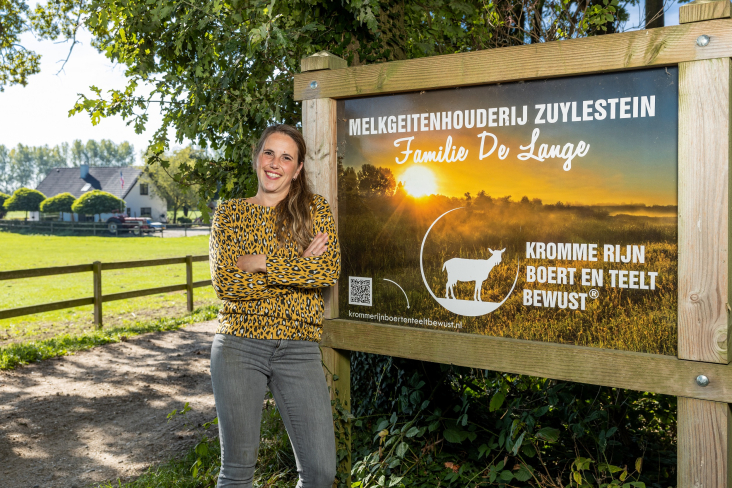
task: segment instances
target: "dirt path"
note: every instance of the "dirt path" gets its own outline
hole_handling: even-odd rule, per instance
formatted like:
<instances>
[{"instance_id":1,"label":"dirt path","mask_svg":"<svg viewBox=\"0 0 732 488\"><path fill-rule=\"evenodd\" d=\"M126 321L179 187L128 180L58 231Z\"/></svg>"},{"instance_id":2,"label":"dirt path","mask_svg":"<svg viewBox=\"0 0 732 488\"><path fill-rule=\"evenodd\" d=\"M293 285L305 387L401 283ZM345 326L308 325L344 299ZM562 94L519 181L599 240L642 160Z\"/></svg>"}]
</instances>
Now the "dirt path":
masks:
<instances>
[{"instance_id":1,"label":"dirt path","mask_svg":"<svg viewBox=\"0 0 732 488\"><path fill-rule=\"evenodd\" d=\"M139 475L150 465L167 459L195 444L200 437L200 424L216 417L209 374L210 346L215 328L215 320L188 326L177 331L142 335L121 343L99 347L72 355L27 366L14 371L0 373L0 488L65 488L93 486L105 480L128 479ZM168 423L166 416L174 409L181 410L185 402L190 402L191 412Z\"/></svg>"}]
</instances>

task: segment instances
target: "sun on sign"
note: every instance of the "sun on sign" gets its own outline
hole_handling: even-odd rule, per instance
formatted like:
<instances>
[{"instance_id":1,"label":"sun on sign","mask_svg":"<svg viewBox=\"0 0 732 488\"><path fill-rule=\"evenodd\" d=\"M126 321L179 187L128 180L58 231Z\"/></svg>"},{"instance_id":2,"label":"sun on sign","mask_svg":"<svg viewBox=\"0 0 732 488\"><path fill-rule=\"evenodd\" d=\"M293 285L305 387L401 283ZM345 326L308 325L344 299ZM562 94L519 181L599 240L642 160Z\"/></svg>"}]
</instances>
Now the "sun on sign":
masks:
<instances>
[{"instance_id":1,"label":"sun on sign","mask_svg":"<svg viewBox=\"0 0 732 488\"><path fill-rule=\"evenodd\" d=\"M412 196L419 197L437 193L437 185L434 173L427 167L419 165L413 165L406 169L399 179L403 183L405 191Z\"/></svg>"}]
</instances>

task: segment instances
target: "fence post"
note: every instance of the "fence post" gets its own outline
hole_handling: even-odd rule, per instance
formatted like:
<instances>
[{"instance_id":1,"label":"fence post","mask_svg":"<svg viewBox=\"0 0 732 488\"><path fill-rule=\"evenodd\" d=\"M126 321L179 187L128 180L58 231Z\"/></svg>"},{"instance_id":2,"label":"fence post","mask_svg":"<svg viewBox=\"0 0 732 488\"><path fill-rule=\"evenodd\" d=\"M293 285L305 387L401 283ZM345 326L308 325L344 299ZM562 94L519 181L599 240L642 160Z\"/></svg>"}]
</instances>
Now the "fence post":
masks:
<instances>
[{"instance_id":1,"label":"fence post","mask_svg":"<svg viewBox=\"0 0 732 488\"><path fill-rule=\"evenodd\" d=\"M327 98L302 101L302 131L308 147L307 162L314 191L327 199L330 205L336 224L338 220L337 177L337 147L336 100ZM346 486L351 487L351 426L349 421L343 419L345 413L351 411L350 392L350 351L321 347L322 356L334 408L338 472L346 475ZM327 52L322 52L301 60L301 72L329 69L346 68L348 62ZM325 305L324 318L329 319L338 318L338 284L323 290Z\"/></svg>"},{"instance_id":2,"label":"fence post","mask_svg":"<svg viewBox=\"0 0 732 488\"><path fill-rule=\"evenodd\" d=\"M697 362L699 373L705 374L705 363L729 364L732 333L729 304L732 300L729 260L731 254L729 228L731 138L729 128L731 111L732 65L729 57L679 63L678 192L679 247L678 274L678 359ZM732 486L732 414L727 403L679 397L677 419L678 487L720 488ZM730 17L730 3L726 1L705 3L697 2L680 7L680 24ZM695 382L703 387L705 378L701 375Z\"/></svg>"},{"instance_id":3,"label":"fence post","mask_svg":"<svg viewBox=\"0 0 732 488\"><path fill-rule=\"evenodd\" d=\"M187 255L185 259L186 261L186 282L187 304L187 308L188 312L193 312L193 284L192 255Z\"/></svg>"},{"instance_id":4,"label":"fence post","mask_svg":"<svg viewBox=\"0 0 732 488\"><path fill-rule=\"evenodd\" d=\"M102 277L101 270L102 272L101 262L95 261L93 264L93 281L94 303L94 325L98 328L102 328Z\"/></svg>"},{"instance_id":5,"label":"fence post","mask_svg":"<svg viewBox=\"0 0 732 488\"><path fill-rule=\"evenodd\" d=\"M187 226L184 222L184 236L187 237Z\"/></svg>"}]
</instances>

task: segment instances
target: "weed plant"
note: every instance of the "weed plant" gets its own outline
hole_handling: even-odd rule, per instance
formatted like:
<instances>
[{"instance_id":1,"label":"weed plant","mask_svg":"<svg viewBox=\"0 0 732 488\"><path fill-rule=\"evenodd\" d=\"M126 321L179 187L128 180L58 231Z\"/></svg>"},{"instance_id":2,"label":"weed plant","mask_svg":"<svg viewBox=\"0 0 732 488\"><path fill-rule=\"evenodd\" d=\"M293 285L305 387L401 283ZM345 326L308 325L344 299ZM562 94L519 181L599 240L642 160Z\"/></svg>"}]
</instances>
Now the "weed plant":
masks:
<instances>
[{"instance_id":1,"label":"weed plant","mask_svg":"<svg viewBox=\"0 0 732 488\"><path fill-rule=\"evenodd\" d=\"M540 487L545 488L670 487L676 483L676 398L667 396L521 376L357 353L352 355L354 421L353 426L353 487L366 488L386 486L408 488L457 487Z\"/></svg>"}]
</instances>

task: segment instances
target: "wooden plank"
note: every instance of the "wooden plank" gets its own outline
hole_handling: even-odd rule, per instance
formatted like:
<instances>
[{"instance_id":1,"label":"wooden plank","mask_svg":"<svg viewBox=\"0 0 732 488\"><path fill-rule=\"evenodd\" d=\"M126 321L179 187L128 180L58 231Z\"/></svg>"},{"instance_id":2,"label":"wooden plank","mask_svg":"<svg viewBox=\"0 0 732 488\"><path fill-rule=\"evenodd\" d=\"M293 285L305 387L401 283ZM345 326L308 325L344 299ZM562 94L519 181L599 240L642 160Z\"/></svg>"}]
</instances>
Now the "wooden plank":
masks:
<instances>
[{"instance_id":1,"label":"wooden plank","mask_svg":"<svg viewBox=\"0 0 732 488\"><path fill-rule=\"evenodd\" d=\"M63 266L18 270L4 271L0 272L0 281L5 280L58 275L84 272L88 272L92 271L92 264L86 264L82 265Z\"/></svg>"},{"instance_id":2,"label":"wooden plank","mask_svg":"<svg viewBox=\"0 0 732 488\"><path fill-rule=\"evenodd\" d=\"M209 261L209 255L199 255L197 256L193 256L192 258L193 262L204 262Z\"/></svg>"},{"instance_id":3,"label":"wooden plank","mask_svg":"<svg viewBox=\"0 0 732 488\"><path fill-rule=\"evenodd\" d=\"M351 404L350 371L350 351L335 349L321 346L321 354L331 399L334 403L334 410L338 405L347 411L352 412ZM351 473L351 423L341 420L335 420L334 425L336 440L336 447L339 455L344 456L338 464L338 472ZM335 418L340 419L342 412L336 412ZM351 486L351 476L347 480L346 486ZM334 483L333 488L337 488L338 483Z\"/></svg>"},{"instance_id":4,"label":"wooden plank","mask_svg":"<svg viewBox=\"0 0 732 488\"><path fill-rule=\"evenodd\" d=\"M326 51L322 51L311 56L301 59L301 72L305 72L321 70L329 70L347 68L347 63L345 60Z\"/></svg>"},{"instance_id":5,"label":"wooden plank","mask_svg":"<svg viewBox=\"0 0 732 488\"><path fill-rule=\"evenodd\" d=\"M0 320L16 317L41 313L64 309L77 307L94 304L94 298L92 297L75 299L30 306L8 309L0 311Z\"/></svg>"},{"instance_id":6,"label":"wooden plank","mask_svg":"<svg viewBox=\"0 0 732 488\"><path fill-rule=\"evenodd\" d=\"M729 441L732 437L732 421L729 404L725 403L685 398L679 398L677 417L677 443L678 457L677 466L678 472L677 487L721 488L732 486L732 479L729 467L731 451Z\"/></svg>"},{"instance_id":7,"label":"wooden plank","mask_svg":"<svg viewBox=\"0 0 732 488\"><path fill-rule=\"evenodd\" d=\"M689 4L680 6L679 11L679 23L682 24L730 17L730 9L731 3L727 0L715 0L711 1L705 0L697 0Z\"/></svg>"},{"instance_id":8,"label":"wooden plank","mask_svg":"<svg viewBox=\"0 0 732 488\"><path fill-rule=\"evenodd\" d=\"M186 284L180 284L178 285L172 285L153 288L116 293L102 296L102 302L106 302L126 299L157 294L177 291L186 290L187 286Z\"/></svg>"},{"instance_id":9,"label":"wooden plank","mask_svg":"<svg viewBox=\"0 0 732 488\"><path fill-rule=\"evenodd\" d=\"M557 77L624 70L654 66L668 66L688 61L726 57L732 57L732 19L723 19L648 30L643 30L585 38L502 48L376 64L333 70L326 70L296 74L294 84L294 99L307 100L325 98L341 98L516 81ZM712 41L704 48L696 46L696 38L703 34L710 36ZM312 81L317 81L317 88L309 88Z\"/></svg>"},{"instance_id":10,"label":"wooden plank","mask_svg":"<svg viewBox=\"0 0 732 488\"><path fill-rule=\"evenodd\" d=\"M192 287L195 288L209 286L211 286L212 282L210 279L208 280L196 281L192 283Z\"/></svg>"},{"instance_id":11,"label":"wooden plank","mask_svg":"<svg viewBox=\"0 0 732 488\"><path fill-rule=\"evenodd\" d=\"M305 165L314 192L326 198L330 205L337 224L337 201L336 104L335 100L327 99L319 99L317 100L309 100L303 103L303 114L302 127L308 150ZM338 286L336 285L322 290L325 302L325 319L338 317Z\"/></svg>"},{"instance_id":12,"label":"wooden plank","mask_svg":"<svg viewBox=\"0 0 732 488\"><path fill-rule=\"evenodd\" d=\"M178 264L183 264L187 261L185 257L177 257L173 258L169 258L146 260L132 261L120 262L104 263L102 266L102 270L126 269L155 266Z\"/></svg>"},{"instance_id":13,"label":"wooden plank","mask_svg":"<svg viewBox=\"0 0 732 488\"><path fill-rule=\"evenodd\" d=\"M680 360L676 357L569 345L539 342L417 328L360 322L339 319L325 321L321 346L449 364L598 385L725 402L732 402L732 366ZM711 379L707 388L697 385L695 379L701 373Z\"/></svg>"},{"instance_id":14,"label":"wooden plank","mask_svg":"<svg viewBox=\"0 0 732 488\"><path fill-rule=\"evenodd\" d=\"M679 154L678 158L679 196L679 218L678 357L682 359L723 363L730 363L729 349L730 333L727 307L730 302L729 269L729 230L730 99L730 58L722 58L679 64Z\"/></svg>"}]
</instances>

